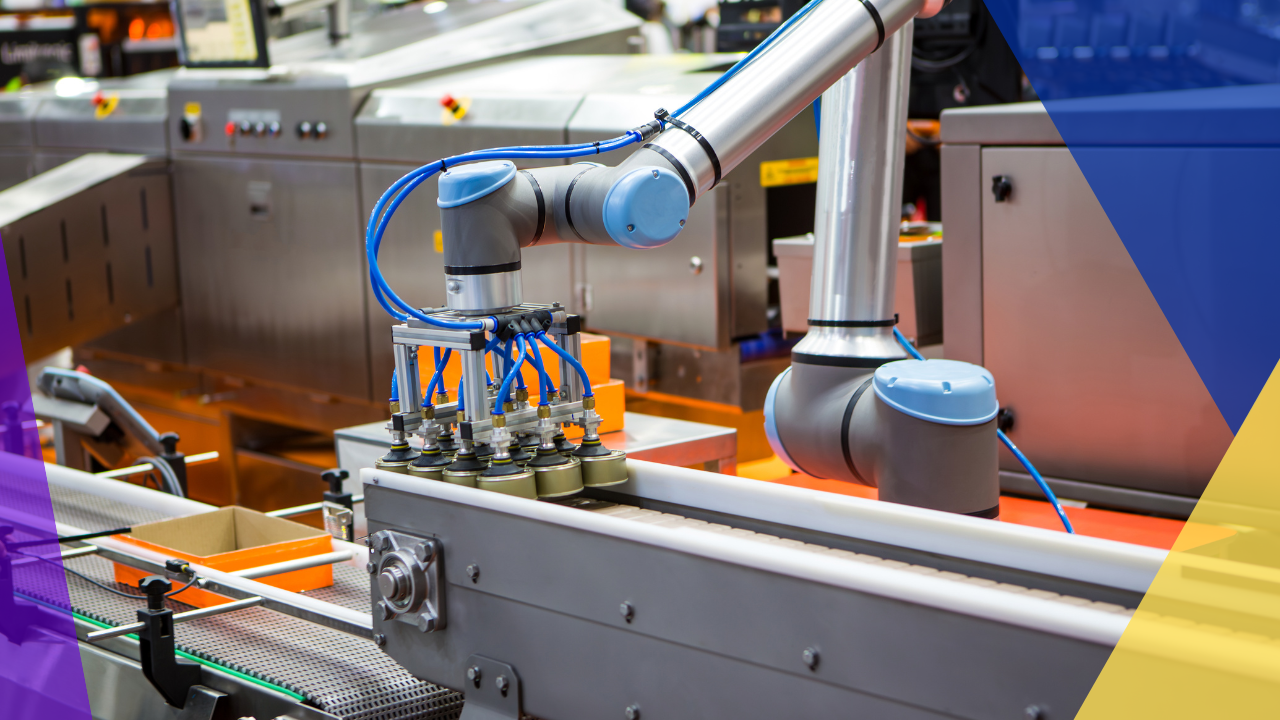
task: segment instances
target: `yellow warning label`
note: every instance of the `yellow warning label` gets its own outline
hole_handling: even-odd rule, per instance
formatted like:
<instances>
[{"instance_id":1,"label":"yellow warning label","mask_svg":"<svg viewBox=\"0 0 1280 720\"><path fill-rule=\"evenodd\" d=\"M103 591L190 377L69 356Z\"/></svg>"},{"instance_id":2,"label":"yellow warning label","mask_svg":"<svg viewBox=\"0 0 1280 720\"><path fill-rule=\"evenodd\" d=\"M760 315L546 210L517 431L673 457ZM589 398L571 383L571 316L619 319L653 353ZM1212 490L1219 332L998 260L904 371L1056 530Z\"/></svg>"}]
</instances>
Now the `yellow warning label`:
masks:
<instances>
[{"instance_id":1,"label":"yellow warning label","mask_svg":"<svg viewBox=\"0 0 1280 720\"><path fill-rule=\"evenodd\" d=\"M816 183L818 178L818 157L761 162L760 166L760 185L765 188L800 184Z\"/></svg>"},{"instance_id":2,"label":"yellow warning label","mask_svg":"<svg viewBox=\"0 0 1280 720\"><path fill-rule=\"evenodd\" d=\"M187 102L184 106L184 114L188 116L197 116L201 114L202 108L201 103L197 102Z\"/></svg>"},{"instance_id":3,"label":"yellow warning label","mask_svg":"<svg viewBox=\"0 0 1280 720\"><path fill-rule=\"evenodd\" d=\"M433 236L434 248L437 253L443 253L443 236L441 230L435 230Z\"/></svg>"}]
</instances>

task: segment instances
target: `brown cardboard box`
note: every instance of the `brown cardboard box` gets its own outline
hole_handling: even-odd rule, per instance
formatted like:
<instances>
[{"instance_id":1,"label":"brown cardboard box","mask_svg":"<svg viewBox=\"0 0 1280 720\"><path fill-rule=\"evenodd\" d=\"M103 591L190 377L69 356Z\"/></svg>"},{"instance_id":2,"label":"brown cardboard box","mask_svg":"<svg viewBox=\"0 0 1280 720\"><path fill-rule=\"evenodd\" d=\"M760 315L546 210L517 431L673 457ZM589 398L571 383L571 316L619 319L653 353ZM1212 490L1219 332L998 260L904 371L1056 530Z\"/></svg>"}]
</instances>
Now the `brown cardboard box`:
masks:
<instances>
[{"instance_id":1,"label":"brown cardboard box","mask_svg":"<svg viewBox=\"0 0 1280 720\"><path fill-rule=\"evenodd\" d=\"M242 507L232 506L210 512L135 526L129 535L116 536L122 540L161 554L225 572L247 569L332 552L332 537L325 532L288 520L273 517ZM332 566L325 565L257 579L265 584L295 592L327 587L333 585ZM229 602L228 598L208 591L192 588L174 596L175 600L198 607L207 607ZM146 572L117 563L115 567L115 581L136 587L139 580L147 576Z\"/></svg>"}]
</instances>

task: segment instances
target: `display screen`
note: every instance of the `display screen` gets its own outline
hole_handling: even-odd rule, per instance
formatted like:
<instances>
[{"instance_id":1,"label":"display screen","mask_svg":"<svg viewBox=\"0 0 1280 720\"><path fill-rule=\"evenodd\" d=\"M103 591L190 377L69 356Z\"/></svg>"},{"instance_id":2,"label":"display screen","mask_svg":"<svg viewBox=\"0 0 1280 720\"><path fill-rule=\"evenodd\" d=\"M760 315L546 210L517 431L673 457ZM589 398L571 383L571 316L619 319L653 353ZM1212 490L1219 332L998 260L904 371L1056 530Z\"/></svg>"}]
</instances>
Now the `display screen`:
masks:
<instances>
[{"instance_id":1,"label":"display screen","mask_svg":"<svg viewBox=\"0 0 1280 720\"><path fill-rule=\"evenodd\" d=\"M265 25L260 3L253 0L175 0L182 36L183 64L190 67L211 66L266 66Z\"/></svg>"}]
</instances>

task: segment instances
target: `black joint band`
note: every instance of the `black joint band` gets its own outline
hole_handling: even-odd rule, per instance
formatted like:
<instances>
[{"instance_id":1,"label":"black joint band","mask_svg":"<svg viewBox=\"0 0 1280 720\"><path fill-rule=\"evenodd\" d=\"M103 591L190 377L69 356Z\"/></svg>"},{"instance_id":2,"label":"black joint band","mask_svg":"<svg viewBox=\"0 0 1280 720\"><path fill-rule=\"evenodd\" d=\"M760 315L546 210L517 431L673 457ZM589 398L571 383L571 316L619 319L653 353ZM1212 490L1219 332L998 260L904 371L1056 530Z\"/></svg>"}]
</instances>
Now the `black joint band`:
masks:
<instances>
[{"instance_id":1,"label":"black joint band","mask_svg":"<svg viewBox=\"0 0 1280 720\"><path fill-rule=\"evenodd\" d=\"M887 327L892 327L899 323L898 314L895 313L893 319L864 321L858 320L824 320L808 319L808 324L812 327L864 328Z\"/></svg>"},{"instance_id":2,"label":"black joint band","mask_svg":"<svg viewBox=\"0 0 1280 720\"><path fill-rule=\"evenodd\" d=\"M584 242L588 242L578 231L574 225L571 213L571 197L574 189L580 178L593 168L589 167L574 177L569 184L565 194L564 208L566 221L570 228L578 238Z\"/></svg>"},{"instance_id":3,"label":"black joint band","mask_svg":"<svg viewBox=\"0 0 1280 720\"><path fill-rule=\"evenodd\" d=\"M492 274L517 271L521 269L521 261L516 261L510 263L480 266L445 266L444 270L447 275L463 276Z\"/></svg>"},{"instance_id":4,"label":"black joint band","mask_svg":"<svg viewBox=\"0 0 1280 720\"><path fill-rule=\"evenodd\" d=\"M885 27L882 19L878 11L870 0L861 0L862 4L867 10L876 25L878 36L878 42L872 52L878 51L883 44L886 37Z\"/></svg>"},{"instance_id":5,"label":"black joint band","mask_svg":"<svg viewBox=\"0 0 1280 720\"><path fill-rule=\"evenodd\" d=\"M658 153L674 167L684 183L689 194L689 201L691 208L696 197L696 188L690 176L682 164L664 148L651 144L645 144L642 148L652 150Z\"/></svg>"},{"instance_id":6,"label":"black joint band","mask_svg":"<svg viewBox=\"0 0 1280 720\"><path fill-rule=\"evenodd\" d=\"M722 175L722 171L718 156L707 139L695 129L686 123L673 117L668 116L664 119L673 126L689 134L702 148L712 164L714 175L713 188L720 182Z\"/></svg>"},{"instance_id":7,"label":"black joint band","mask_svg":"<svg viewBox=\"0 0 1280 720\"><path fill-rule=\"evenodd\" d=\"M837 356L818 355L792 351L792 364L800 364L867 369L875 369L885 364L903 358L872 358Z\"/></svg>"},{"instance_id":8,"label":"black joint band","mask_svg":"<svg viewBox=\"0 0 1280 720\"><path fill-rule=\"evenodd\" d=\"M853 461L849 439L849 434L853 412L858 402L872 382L872 378L867 378L853 393L848 403L844 413L841 428L841 443L843 455L848 468L856 479L864 484L868 484L867 480L859 473Z\"/></svg>"},{"instance_id":9,"label":"black joint band","mask_svg":"<svg viewBox=\"0 0 1280 720\"><path fill-rule=\"evenodd\" d=\"M536 245L539 241L545 229L545 200L539 184L534 176L527 171L521 171L521 174L527 178L534 192L537 204L538 214L538 218L535 233L530 246Z\"/></svg>"}]
</instances>

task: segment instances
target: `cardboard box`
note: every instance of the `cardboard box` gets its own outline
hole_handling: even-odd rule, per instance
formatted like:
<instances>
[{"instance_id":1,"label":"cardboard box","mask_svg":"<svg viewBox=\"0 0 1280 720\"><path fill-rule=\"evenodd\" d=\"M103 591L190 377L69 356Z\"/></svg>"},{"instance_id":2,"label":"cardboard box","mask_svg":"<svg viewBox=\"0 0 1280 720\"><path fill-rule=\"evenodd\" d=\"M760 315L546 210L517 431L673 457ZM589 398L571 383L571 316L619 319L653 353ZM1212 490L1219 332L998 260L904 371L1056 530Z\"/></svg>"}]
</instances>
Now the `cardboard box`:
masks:
<instances>
[{"instance_id":1,"label":"cardboard box","mask_svg":"<svg viewBox=\"0 0 1280 720\"><path fill-rule=\"evenodd\" d=\"M211 512L135 526L130 534L116 537L121 540L164 555L225 572L247 569L332 552L332 537L324 531L241 507L231 506ZM330 564L257 579L261 583L295 592L327 587L333 585L333 570ZM226 597L193 587L176 596L175 600L198 607L209 607L231 601ZM150 573L117 563L115 567L115 580L134 587Z\"/></svg>"}]
</instances>

